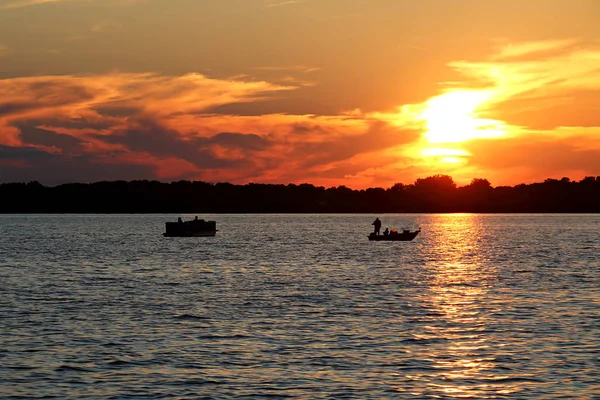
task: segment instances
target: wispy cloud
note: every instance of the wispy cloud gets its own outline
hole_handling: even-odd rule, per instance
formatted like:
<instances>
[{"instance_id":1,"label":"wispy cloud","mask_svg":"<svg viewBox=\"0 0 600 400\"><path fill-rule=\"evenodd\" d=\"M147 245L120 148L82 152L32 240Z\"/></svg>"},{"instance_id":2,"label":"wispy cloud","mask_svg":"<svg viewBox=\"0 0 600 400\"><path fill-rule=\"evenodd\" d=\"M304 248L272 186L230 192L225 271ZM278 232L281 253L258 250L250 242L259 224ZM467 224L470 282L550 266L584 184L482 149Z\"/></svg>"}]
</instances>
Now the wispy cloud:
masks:
<instances>
[{"instance_id":1,"label":"wispy cloud","mask_svg":"<svg viewBox=\"0 0 600 400\"><path fill-rule=\"evenodd\" d=\"M0 9L15 9L45 4L52 3L86 2L103 1L112 5L117 6L127 6L138 3L146 1L147 0L0 0Z\"/></svg>"},{"instance_id":2,"label":"wispy cloud","mask_svg":"<svg viewBox=\"0 0 600 400\"><path fill-rule=\"evenodd\" d=\"M105 20L98 22L93 25L90 27L90 31L96 33L104 33L113 30L118 27L118 25L115 21L111 20Z\"/></svg>"},{"instance_id":3,"label":"wispy cloud","mask_svg":"<svg viewBox=\"0 0 600 400\"><path fill-rule=\"evenodd\" d=\"M31 6L49 3L55 3L63 1L70 1L68 0L18 0L10 1L11 0L3 2L0 6L1 9L13 9Z\"/></svg>"},{"instance_id":4,"label":"wispy cloud","mask_svg":"<svg viewBox=\"0 0 600 400\"><path fill-rule=\"evenodd\" d=\"M315 72L321 70L320 68L303 66L304 65L293 65L291 66L263 66L253 68L260 71L277 71L298 72L308 73Z\"/></svg>"},{"instance_id":5,"label":"wispy cloud","mask_svg":"<svg viewBox=\"0 0 600 400\"><path fill-rule=\"evenodd\" d=\"M579 126L582 122L562 121L566 114L559 109L570 109L572 113L579 109L591 110L600 108L600 80L597 76L600 72L600 43L571 40L550 41L507 44L484 61L455 61L447 64L462 76L462 80L449 83L441 89L441 93L424 103L403 105L394 113L371 113L369 116L393 121L399 125L414 123L414 119L427 107L433 103L440 102L445 98L457 100L446 104L448 111L479 97L477 114L505 119L509 124L522 125L510 120L511 116L522 115L532 124L536 122L532 115L539 111L545 111L546 126Z\"/></svg>"},{"instance_id":6,"label":"wispy cloud","mask_svg":"<svg viewBox=\"0 0 600 400\"><path fill-rule=\"evenodd\" d=\"M506 40L498 40L498 52L490 58L493 60L507 60L518 58L523 56L528 57L535 55L539 58L545 52L555 52L558 50L567 50L578 44L578 41L574 39L565 39L561 40L548 40L524 42L513 44L509 42L503 43Z\"/></svg>"},{"instance_id":7,"label":"wispy cloud","mask_svg":"<svg viewBox=\"0 0 600 400\"><path fill-rule=\"evenodd\" d=\"M297 4L305 2L306 1L300 0L290 0L286 1L276 0L267 0L266 3L265 7L270 8L286 6Z\"/></svg>"},{"instance_id":8,"label":"wispy cloud","mask_svg":"<svg viewBox=\"0 0 600 400\"><path fill-rule=\"evenodd\" d=\"M488 61L482 62L457 61L449 65L465 76L467 85L483 85L494 94L488 106L488 112L501 116L514 123L549 127L577 125L589 118L583 116L581 112L584 109L589 116L591 110L600 108L600 43L571 40L561 40L507 45ZM567 117L577 112L580 122L571 120Z\"/></svg>"}]
</instances>

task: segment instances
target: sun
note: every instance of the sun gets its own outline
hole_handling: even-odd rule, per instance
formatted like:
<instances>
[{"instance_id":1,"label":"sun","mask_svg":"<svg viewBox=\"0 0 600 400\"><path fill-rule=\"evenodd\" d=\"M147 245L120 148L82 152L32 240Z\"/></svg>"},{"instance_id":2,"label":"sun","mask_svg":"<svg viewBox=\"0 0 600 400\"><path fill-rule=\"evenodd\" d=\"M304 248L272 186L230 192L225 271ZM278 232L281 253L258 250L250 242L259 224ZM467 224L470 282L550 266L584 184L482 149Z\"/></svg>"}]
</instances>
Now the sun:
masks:
<instances>
[{"instance_id":1,"label":"sun","mask_svg":"<svg viewBox=\"0 0 600 400\"><path fill-rule=\"evenodd\" d=\"M506 137L515 133L515 127L510 125L503 121L480 117L483 111L489 111L492 104L497 103L503 99L502 93L497 89L478 89L458 88L450 89L419 104L407 104L398 107L395 113L367 113L370 118L386 121L395 126L422 131L421 138L410 145L403 146L402 154L411 157L421 157L427 165L447 169L457 169L467 166L472 155L466 142L476 139L488 139Z\"/></svg>"},{"instance_id":2,"label":"sun","mask_svg":"<svg viewBox=\"0 0 600 400\"><path fill-rule=\"evenodd\" d=\"M478 138L491 138L505 136L504 122L490 119L479 118L477 112L485 104L491 101L495 92L487 90L454 90L435 97L426 102L424 109L417 118L425 122L426 130L425 137L429 143L456 143Z\"/></svg>"}]
</instances>

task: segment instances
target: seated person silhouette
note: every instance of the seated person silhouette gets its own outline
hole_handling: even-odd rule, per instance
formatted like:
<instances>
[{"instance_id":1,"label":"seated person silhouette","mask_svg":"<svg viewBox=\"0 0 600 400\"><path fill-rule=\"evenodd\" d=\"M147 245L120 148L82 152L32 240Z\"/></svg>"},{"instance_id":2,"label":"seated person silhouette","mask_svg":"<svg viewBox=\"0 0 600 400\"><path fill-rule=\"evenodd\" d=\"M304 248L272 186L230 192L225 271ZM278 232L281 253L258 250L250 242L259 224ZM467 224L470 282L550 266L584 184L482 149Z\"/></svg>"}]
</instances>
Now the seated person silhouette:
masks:
<instances>
[{"instance_id":1,"label":"seated person silhouette","mask_svg":"<svg viewBox=\"0 0 600 400\"><path fill-rule=\"evenodd\" d=\"M389 235L389 231L388 228L386 228L383 233L384 236L388 236Z\"/></svg>"}]
</instances>

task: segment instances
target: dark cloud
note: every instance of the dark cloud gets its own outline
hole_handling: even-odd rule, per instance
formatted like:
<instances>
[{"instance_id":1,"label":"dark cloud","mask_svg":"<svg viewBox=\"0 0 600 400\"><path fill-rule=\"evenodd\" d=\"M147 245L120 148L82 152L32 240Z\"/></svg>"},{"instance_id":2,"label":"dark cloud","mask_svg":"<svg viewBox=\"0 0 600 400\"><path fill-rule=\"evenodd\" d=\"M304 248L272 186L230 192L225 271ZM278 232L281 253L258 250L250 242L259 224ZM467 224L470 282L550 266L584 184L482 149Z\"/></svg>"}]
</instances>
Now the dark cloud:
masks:
<instances>
[{"instance_id":1,"label":"dark cloud","mask_svg":"<svg viewBox=\"0 0 600 400\"><path fill-rule=\"evenodd\" d=\"M263 150L269 147L270 143L260 136L253 134L247 134L224 132L216 135L205 141L208 143L215 144L230 148L249 150L257 151L258 150Z\"/></svg>"},{"instance_id":2,"label":"dark cloud","mask_svg":"<svg viewBox=\"0 0 600 400\"><path fill-rule=\"evenodd\" d=\"M154 179L156 171L154 166L130 164L112 164L100 163L88 156L67 157L53 154L31 147L10 147L0 145L0 160L15 161L22 161L24 165L13 165L9 163L0 166L0 182L19 182L38 181L46 185L55 185L73 182L93 182L105 180L121 180Z\"/></svg>"},{"instance_id":3,"label":"dark cloud","mask_svg":"<svg viewBox=\"0 0 600 400\"><path fill-rule=\"evenodd\" d=\"M127 103L121 102L121 105L119 102L115 102L110 105L103 105L95 108L96 112L103 116L114 117L127 117L138 114L140 112L139 108L132 107L127 105Z\"/></svg>"},{"instance_id":4,"label":"dark cloud","mask_svg":"<svg viewBox=\"0 0 600 400\"><path fill-rule=\"evenodd\" d=\"M247 116L258 116L272 114L307 115L315 114L326 115L336 115L339 111L338 107L330 103L318 101L319 96L315 94L313 88L302 88L301 90L306 93L306 97L300 97L290 96L290 97L253 102L241 102L217 106L207 111L212 113L219 114Z\"/></svg>"},{"instance_id":5,"label":"dark cloud","mask_svg":"<svg viewBox=\"0 0 600 400\"><path fill-rule=\"evenodd\" d=\"M7 116L16 113L26 111L37 108L37 106L35 103L13 102L6 103L0 104L0 116Z\"/></svg>"},{"instance_id":6,"label":"dark cloud","mask_svg":"<svg viewBox=\"0 0 600 400\"><path fill-rule=\"evenodd\" d=\"M77 182L82 183L88 183L100 181L133 180L156 179L156 172L154 167L143 165L112 165L108 164L100 165L87 162L83 159L72 159L67 163L56 163L40 165L33 165L28 167L8 166L2 166L0 169L0 182L21 182L38 181L45 185L53 186L61 184Z\"/></svg>"},{"instance_id":7,"label":"dark cloud","mask_svg":"<svg viewBox=\"0 0 600 400\"><path fill-rule=\"evenodd\" d=\"M51 160L56 158L55 155L41 150L34 147L27 146L21 147L12 147L8 146L0 145L0 160L15 160L32 161Z\"/></svg>"},{"instance_id":8,"label":"dark cloud","mask_svg":"<svg viewBox=\"0 0 600 400\"><path fill-rule=\"evenodd\" d=\"M328 131L320 125L315 123L307 122L298 122L290 124L291 132L298 135L306 134L311 133L309 134L314 134L319 133L317 134L327 135Z\"/></svg>"},{"instance_id":9,"label":"dark cloud","mask_svg":"<svg viewBox=\"0 0 600 400\"><path fill-rule=\"evenodd\" d=\"M130 130L126 131L121 134L115 134L111 136L97 136L97 139L113 144L121 144L127 146L130 150L146 152L156 156L167 157L176 157L188 161L200 168L206 168L211 169L222 168L231 166L230 162L216 158L209 152L205 150L197 148L194 143L187 142L165 132L159 130L151 129L149 130Z\"/></svg>"},{"instance_id":10,"label":"dark cloud","mask_svg":"<svg viewBox=\"0 0 600 400\"><path fill-rule=\"evenodd\" d=\"M19 126L21 133L20 137L24 144L34 145L53 146L58 148L68 153L77 153L83 150L81 146L83 142L77 138L67 135L54 133L48 130L38 128L31 126Z\"/></svg>"},{"instance_id":11,"label":"dark cloud","mask_svg":"<svg viewBox=\"0 0 600 400\"><path fill-rule=\"evenodd\" d=\"M81 84L76 81L63 78L57 78L43 81L34 81L27 84L24 89L29 92L35 94L42 104L61 105L77 103L86 100L93 99L96 95L92 89L85 86L83 80Z\"/></svg>"},{"instance_id":12,"label":"dark cloud","mask_svg":"<svg viewBox=\"0 0 600 400\"><path fill-rule=\"evenodd\" d=\"M223 133L209 139L200 138L186 139L176 132L168 129L148 118L137 118L136 127L122 132L118 132L110 136L95 135L96 139L113 144L123 144L133 151L143 151L156 156L167 157L176 157L187 161L200 168L207 169L214 169L231 167L241 162L217 158L207 146L213 143L218 144L227 144L231 147L244 148L249 145L253 148L263 145L259 137L251 137L245 138L246 135L231 133Z\"/></svg>"}]
</instances>

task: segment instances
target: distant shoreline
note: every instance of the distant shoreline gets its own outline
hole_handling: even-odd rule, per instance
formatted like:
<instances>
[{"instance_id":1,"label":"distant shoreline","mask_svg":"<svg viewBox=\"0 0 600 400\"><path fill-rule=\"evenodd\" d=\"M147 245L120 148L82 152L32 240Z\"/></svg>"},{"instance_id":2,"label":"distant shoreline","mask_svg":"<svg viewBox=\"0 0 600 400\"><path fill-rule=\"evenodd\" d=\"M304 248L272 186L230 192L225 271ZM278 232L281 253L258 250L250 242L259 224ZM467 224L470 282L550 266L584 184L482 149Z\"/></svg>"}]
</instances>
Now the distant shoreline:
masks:
<instances>
[{"instance_id":1,"label":"distant shoreline","mask_svg":"<svg viewBox=\"0 0 600 400\"><path fill-rule=\"evenodd\" d=\"M386 189L374 188L355 190L342 186L326 188L309 184L258 184L236 185L231 184L182 181L169 183L154 181L131 181L99 182L87 184L75 183L47 187L37 182L0 184L0 214L249 214L373 214L396 213L414 214L423 213L437 214L450 213L510 214L525 213L542 214L547 213L570 214L600 213L600 177L587 177L577 182L564 178L560 180L548 179L540 183L493 187L484 179L474 179L469 185L458 187L449 176L438 175L421 179L410 185L398 184Z\"/></svg>"}]
</instances>

